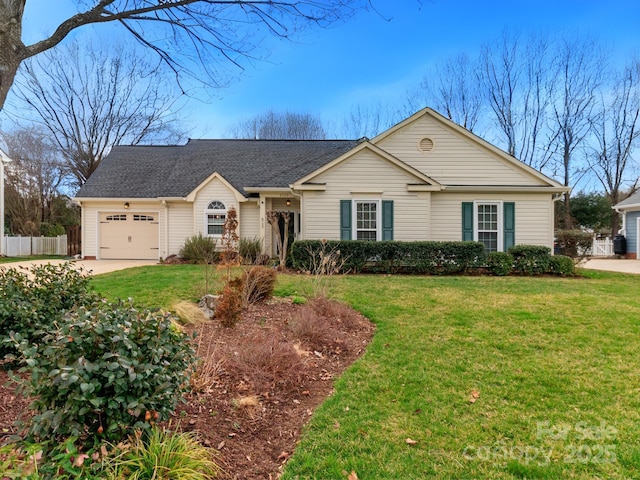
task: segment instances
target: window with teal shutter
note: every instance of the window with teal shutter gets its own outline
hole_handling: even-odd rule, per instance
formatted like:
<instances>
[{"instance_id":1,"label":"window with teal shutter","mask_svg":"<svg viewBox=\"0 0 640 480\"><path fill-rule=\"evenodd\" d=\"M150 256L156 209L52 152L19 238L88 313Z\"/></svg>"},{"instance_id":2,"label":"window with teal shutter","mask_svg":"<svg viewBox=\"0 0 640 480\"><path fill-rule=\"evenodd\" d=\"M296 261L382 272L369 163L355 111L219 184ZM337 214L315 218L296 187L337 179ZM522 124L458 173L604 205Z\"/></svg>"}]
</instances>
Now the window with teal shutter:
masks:
<instances>
[{"instance_id":1,"label":"window with teal shutter","mask_svg":"<svg viewBox=\"0 0 640 480\"><path fill-rule=\"evenodd\" d=\"M474 206L473 202L462 202L462 241L474 241L474 231L473 227L474 221L474 213L473 215Z\"/></svg>"},{"instance_id":2,"label":"window with teal shutter","mask_svg":"<svg viewBox=\"0 0 640 480\"><path fill-rule=\"evenodd\" d=\"M352 230L352 204L351 200L340 200L340 240L351 240Z\"/></svg>"},{"instance_id":3,"label":"window with teal shutter","mask_svg":"<svg viewBox=\"0 0 640 480\"><path fill-rule=\"evenodd\" d=\"M515 244L515 202L502 202L502 219L499 223L499 211L500 201L492 202L462 202L462 241L478 241L484 244L487 252L500 250L505 252Z\"/></svg>"},{"instance_id":4,"label":"window with teal shutter","mask_svg":"<svg viewBox=\"0 0 640 480\"><path fill-rule=\"evenodd\" d=\"M511 247L515 245L515 202L505 202L504 205L503 215L504 225L504 251L506 252Z\"/></svg>"},{"instance_id":5,"label":"window with teal shutter","mask_svg":"<svg viewBox=\"0 0 640 480\"><path fill-rule=\"evenodd\" d=\"M393 226L394 222L393 201L389 200L382 200L382 240L394 240L394 235Z\"/></svg>"}]
</instances>

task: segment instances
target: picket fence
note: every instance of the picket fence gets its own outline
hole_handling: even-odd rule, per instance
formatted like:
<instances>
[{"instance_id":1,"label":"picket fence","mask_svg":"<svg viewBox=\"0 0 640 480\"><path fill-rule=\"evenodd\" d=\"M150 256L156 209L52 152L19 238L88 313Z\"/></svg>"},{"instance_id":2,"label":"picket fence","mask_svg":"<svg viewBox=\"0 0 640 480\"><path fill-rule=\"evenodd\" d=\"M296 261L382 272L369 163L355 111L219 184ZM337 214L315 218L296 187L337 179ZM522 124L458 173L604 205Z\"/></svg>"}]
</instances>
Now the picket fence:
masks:
<instances>
[{"instance_id":1,"label":"picket fence","mask_svg":"<svg viewBox=\"0 0 640 480\"><path fill-rule=\"evenodd\" d=\"M608 237L599 239L594 237L589 255L593 257L609 257L614 256L614 249L613 240Z\"/></svg>"},{"instance_id":2,"label":"picket fence","mask_svg":"<svg viewBox=\"0 0 640 480\"><path fill-rule=\"evenodd\" d=\"M1 250L9 257L17 257L35 255L67 255L67 235L53 237L41 237L11 236L2 238L4 248Z\"/></svg>"}]
</instances>

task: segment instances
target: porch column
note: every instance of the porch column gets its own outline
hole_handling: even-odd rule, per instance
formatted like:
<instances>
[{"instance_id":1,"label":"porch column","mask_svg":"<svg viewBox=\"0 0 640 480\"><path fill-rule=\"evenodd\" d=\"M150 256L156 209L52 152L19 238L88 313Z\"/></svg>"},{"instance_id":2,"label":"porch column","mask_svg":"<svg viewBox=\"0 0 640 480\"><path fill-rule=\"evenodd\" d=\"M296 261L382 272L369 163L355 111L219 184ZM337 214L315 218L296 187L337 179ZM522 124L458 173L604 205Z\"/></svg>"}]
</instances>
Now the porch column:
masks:
<instances>
[{"instance_id":1,"label":"porch column","mask_svg":"<svg viewBox=\"0 0 640 480\"><path fill-rule=\"evenodd\" d=\"M260 195L259 204L259 208L260 214L259 212L260 219L259 223L260 227L259 231L259 235L262 247L262 253L266 254L267 245L266 244L266 200L261 193Z\"/></svg>"}]
</instances>

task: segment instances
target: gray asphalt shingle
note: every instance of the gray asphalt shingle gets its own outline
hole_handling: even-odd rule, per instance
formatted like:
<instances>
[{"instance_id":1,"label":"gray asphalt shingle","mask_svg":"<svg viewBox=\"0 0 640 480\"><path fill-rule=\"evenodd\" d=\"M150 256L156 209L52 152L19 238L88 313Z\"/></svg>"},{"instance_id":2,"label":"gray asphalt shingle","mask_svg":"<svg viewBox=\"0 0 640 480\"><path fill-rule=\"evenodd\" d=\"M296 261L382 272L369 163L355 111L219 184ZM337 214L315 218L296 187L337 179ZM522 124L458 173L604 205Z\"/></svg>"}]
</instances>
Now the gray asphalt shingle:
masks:
<instances>
[{"instance_id":1,"label":"gray asphalt shingle","mask_svg":"<svg viewBox=\"0 0 640 480\"><path fill-rule=\"evenodd\" d=\"M345 153L358 144L362 140L191 140L184 146L116 146L102 161L98 168L76 195L80 198L134 198L185 197L212 174L217 172L242 193L246 195L245 187L285 187Z\"/></svg>"}]
</instances>

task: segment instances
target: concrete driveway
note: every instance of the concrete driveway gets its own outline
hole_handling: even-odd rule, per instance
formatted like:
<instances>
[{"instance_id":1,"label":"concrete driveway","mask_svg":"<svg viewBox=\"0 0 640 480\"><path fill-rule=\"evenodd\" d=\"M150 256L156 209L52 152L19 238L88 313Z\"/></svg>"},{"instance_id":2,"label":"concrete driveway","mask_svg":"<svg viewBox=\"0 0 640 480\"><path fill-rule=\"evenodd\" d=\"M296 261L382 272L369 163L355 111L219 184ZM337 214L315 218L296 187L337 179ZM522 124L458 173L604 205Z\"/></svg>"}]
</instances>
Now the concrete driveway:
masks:
<instances>
[{"instance_id":1,"label":"concrete driveway","mask_svg":"<svg viewBox=\"0 0 640 480\"><path fill-rule=\"evenodd\" d=\"M93 275L96 275L139 266L153 265L159 263L155 260L72 260L71 262L76 266L89 272ZM51 260L34 260L17 262L0 264L0 267L11 268L25 267L29 269L32 265L55 264L59 264L64 263L68 260L49 259Z\"/></svg>"},{"instance_id":2,"label":"concrete driveway","mask_svg":"<svg viewBox=\"0 0 640 480\"><path fill-rule=\"evenodd\" d=\"M598 258L594 259L590 259L578 266L588 269L600 270L623 273L640 274L640 260L616 259L603 259Z\"/></svg>"}]
</instances>

